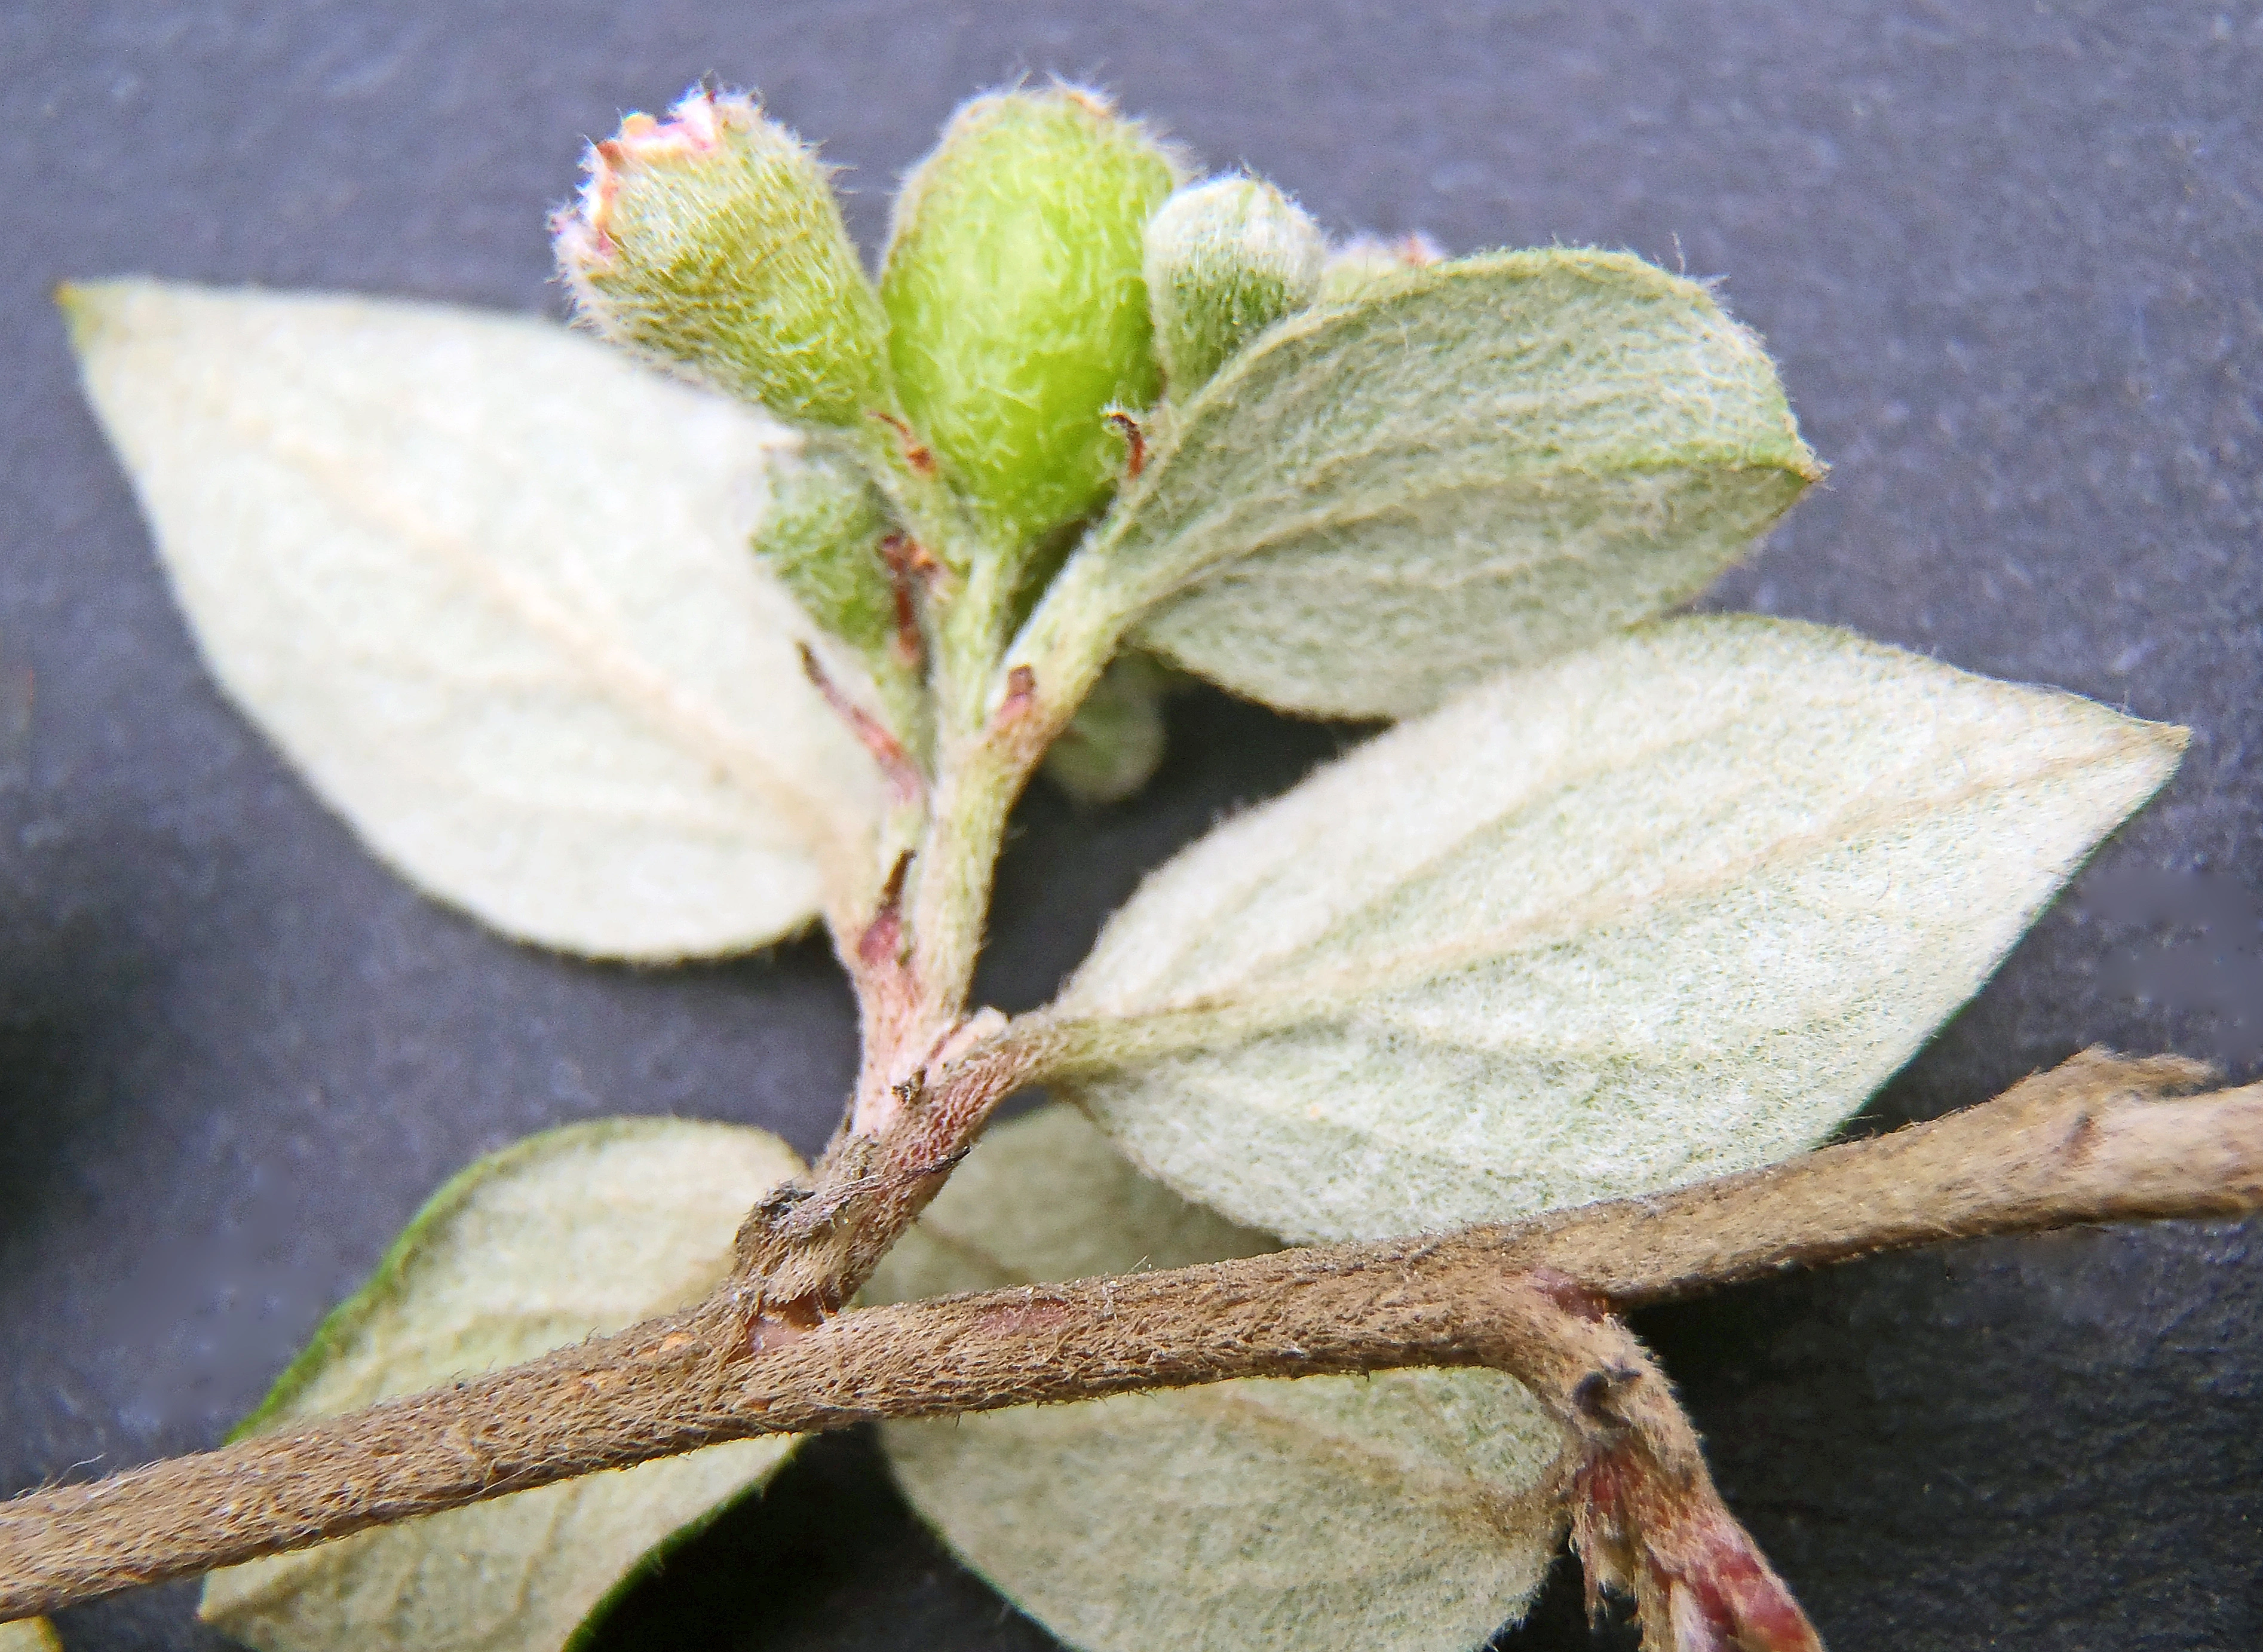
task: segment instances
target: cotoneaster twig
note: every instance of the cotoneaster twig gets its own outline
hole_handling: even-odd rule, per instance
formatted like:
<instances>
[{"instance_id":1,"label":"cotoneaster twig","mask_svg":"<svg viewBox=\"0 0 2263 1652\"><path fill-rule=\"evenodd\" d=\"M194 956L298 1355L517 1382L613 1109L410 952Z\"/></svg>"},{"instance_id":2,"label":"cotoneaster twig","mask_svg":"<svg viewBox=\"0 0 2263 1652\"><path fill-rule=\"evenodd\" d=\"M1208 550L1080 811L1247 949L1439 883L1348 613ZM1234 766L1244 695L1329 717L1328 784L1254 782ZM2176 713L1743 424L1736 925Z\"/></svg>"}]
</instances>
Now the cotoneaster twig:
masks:
<instances>
[{"instance_id":1,"label":"cotoneaster twig","mask_svg":"<svg viewBox=\"0 0 2263 1652\"><path fill-rule=\"evenodd\" d=\"M730 1287L695 1308L533 1361L302 1429L0 1503L0 1612L25 1615L556 1481L750 1435L834 1429L875 1418L943 1415L1254 1376L1292 1376L1428 1365L1488 1365L1522 1379L1552 1406L1585 1446L1565 1494L1592 1576L1630 1584L1659 1623L1787 1647L1802 1621L1717 1501L1661 1380L1610 1313L1788 1269L1949 1240L2113 1221L2229 1214L2263 1205L2263 1085L2165 1100L2204 1081L2205 1069L2174 1057L2129 1061L2093 1051L1965 1113L1652 1198L1609 1202L1459 1234L1291 1250L1245 1261L850 1311L798 1330L771 1320L750 1340L743 1301Z\"/></svg>"}]
</instances>

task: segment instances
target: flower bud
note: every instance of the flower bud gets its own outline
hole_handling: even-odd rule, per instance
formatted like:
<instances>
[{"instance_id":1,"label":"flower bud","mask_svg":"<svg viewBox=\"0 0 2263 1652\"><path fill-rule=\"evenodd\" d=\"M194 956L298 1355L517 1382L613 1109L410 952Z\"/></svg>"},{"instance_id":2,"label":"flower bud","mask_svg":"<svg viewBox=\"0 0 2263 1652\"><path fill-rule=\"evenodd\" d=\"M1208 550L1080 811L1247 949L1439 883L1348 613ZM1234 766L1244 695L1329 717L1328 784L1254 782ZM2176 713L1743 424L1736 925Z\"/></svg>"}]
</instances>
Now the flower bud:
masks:
<instances>
[{"instance_id":1,"label":"flower bud","mask_svg":"<svg viewBox=\"0 0 2263 1652\"><path fill-rule=\"evenodd\" d=\"M812 443L796 455L778 457L768 469L769 501L753 536L754 549L820 626L868 656L883 657L894 642L898 628L894 588L879 545L892 526L883 501L854 460Z\"/></svg>"},{"instance_id":2,"label":"flower bud","mask_svg":"<svg viewBox=\"0 0 2263 1652\"><path fill-rule=\"evenodd\" d=\"M1147 407L1160 388L1140 260L1146 221L1177 182L1174 160L1136 123L1120 118L1103 98L1078 88L984 96L963 106L900 195L880 284L893 370L905 409L957 486L1009 546L1019 547L1094 509L1114 485L1122 445L1103 420L1110 406Z\"/></svg>"},{"instance_id":3,"label":"flower bud","mask_svg":"<svg viewBox=\"0 0 2263 1652\"><path fill-rule=\"evenodd\" d=\"M1161 705L1173 682L1169 671L1149 656L1132 652L1113 660L1045 756L1044 772L1077 806L1095 807L1126 801L1143 788L1161 762L1167 741Z\"/></svg>"},{"instance_id":4,"label":"flower bud","mask_svg":"<svg viewBox=\"0 0 2263 1652\"><path fill-rule=\"evenodd\" d=\"M822 169L806 145L745 97L694 89L662 120L632 113L614 137L590 148L579 206L554 221L557 256L582 320L607 338L791 420L863 430L871 412L892 407L886 366L885 322Z\"/></svg>"},{"instance_id":5,"label":"flower bud","mask_svg":"<svg viewBox=\"0 0 2263 1652\"><path fill-rule=\"evenodd\" d=\"M1388 287L1408 272L1442 261L1443 252L1428 236L1417 230L1392 242L1367 235L1356 235L1329 254L1323 267L1319 298L1321 302L1340 303L1368 296Z\"/></svg>"},{"instance_id":6,"label":"flower bud","mask_svg":"<svg viewBox=\"0 0 2263 1652\"><path fill-rule=\"evenodd\" d=\"M1225 176L1181 191L1170 198L1146 227L1144 272L1155 330L1155 344L1170 394L1180 401L1191 395L1257 332L1311 303L1319 293L1326 244L1318 228L1300 207L1269 181L1247 176Z\"/></svg>"}]
</instances>

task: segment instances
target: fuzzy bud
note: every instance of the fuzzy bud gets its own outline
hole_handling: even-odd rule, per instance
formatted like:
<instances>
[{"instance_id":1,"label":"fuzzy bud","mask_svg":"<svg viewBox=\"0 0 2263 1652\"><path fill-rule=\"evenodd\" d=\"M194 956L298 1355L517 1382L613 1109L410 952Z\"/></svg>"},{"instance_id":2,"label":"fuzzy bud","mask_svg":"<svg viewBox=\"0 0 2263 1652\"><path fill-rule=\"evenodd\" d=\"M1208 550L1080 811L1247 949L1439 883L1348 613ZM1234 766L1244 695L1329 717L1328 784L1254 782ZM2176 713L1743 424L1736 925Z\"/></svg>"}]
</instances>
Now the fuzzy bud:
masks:
<instances>
[{"instance_id":1,"label":"fuzzy bud","mask_svg":"<svg viewBox=\"0 0 2263 1652\"><path fill-rule=\"evenodd\" d=\"M1133 652L1114 659L1045 756L1044 771L1080 807L1102 806L1124 801L1145 787L1162 759L1167 738L1161 705L1171 685L1171 674L1151 656Z\"/></svg>"},{"instance_id":2,"label":"fuzzy bud","mask_svg":"<svg viewBox=\"0 0 2263 1652\"><path fill-rule=\"evenodd\" d=\"M767 473L770 499L754 537L755 550L820 626L868 656L882 656L894 641L897 627L893 586L879 545L892 526L884 504L860 467L849 458L813 444L797 456L776 460Z\"/></svg>"},{"instance_id":3,"label":"fuzzy bud","mask_svg":"<svg viewBox=\"0 0 2263 1652\"><path fill-rule=\"evenodd\" d=\"M907 411L957 486L1007 544L1019 548L1098 505L1116 482L1123 445L1103 419L1110 407L1147 407L1160 389L1141 264L1145 224L1178 180L1171 156L1096 94L1073 87L980 97L957 112L936 149L910 176L899 199L880 284L893 372Z\"/></svg>"},{"instance_id":4,"label":"fuzzy bud","mask_svg":"<svg viewBox=\"0 0 2263 1652\"><path fill-rule=\"evenodd\" d=\"M1319 290L1326 246L1320 232L1309 216L1273 184L1250 176L1224 176L1179 192L1168 200L1146 228L1144 272L1154 324L1156 347L1171 395L1182 401L1206 382L1222 364L1260 331L1311 303Z\"/></svg>"},{"instance_id":5,"label":"fuzzy bud","mask_svg":"<svg viewBox=\"0 0 2263 1652\"><path fill-rule=\"evenodd\" d=\"M1320 301L1334 304L1365 297L1387 288L1411 272L1442 261L1443 252L1428 235L1417 231L1392 241L1371 235L1356 235L1327 255L1322 272Z\"/></svg>"},{"instance_id":6,"label":"fuzzy bud","mask_svg":"<svg viewBox=\"0 0 2263 1652\"><path fill-rule=\"evenodd\" d=\"M886 366L885 322L821 164L794 134L764 116L749 98L694 89L662 120L632 113L614 137L590 147L580 202L553 222L557 256L582 320L606 338L792 421L863 430L871 413L892 407Z\"/></svg>"}]
</instances>

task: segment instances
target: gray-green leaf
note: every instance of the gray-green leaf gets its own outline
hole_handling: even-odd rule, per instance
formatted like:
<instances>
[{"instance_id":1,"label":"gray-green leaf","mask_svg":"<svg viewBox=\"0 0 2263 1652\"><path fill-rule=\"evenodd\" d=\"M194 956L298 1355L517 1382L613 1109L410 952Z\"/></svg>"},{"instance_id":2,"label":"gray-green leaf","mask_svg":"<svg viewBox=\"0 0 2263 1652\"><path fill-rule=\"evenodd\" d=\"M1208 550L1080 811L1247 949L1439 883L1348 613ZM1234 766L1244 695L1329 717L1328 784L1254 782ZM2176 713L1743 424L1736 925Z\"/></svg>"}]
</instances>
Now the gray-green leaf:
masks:
<instances>
[{"instance_id":1,"label":"gray-green leaf","mask_svg":"<svg viewBox=\"0 0 2263 1652\"><path fill-rule=\"evenodd\" d=\"M1771 364L1756 338L1723 315L1706 289L1625 255L1554 249L1479 257L1414 269L1348 301L1291 319L1229 364L1160 431L1161 446L1100 537L1073 561L1038 614L1019 655L1042 682L1114 630L1136 623L1140 641L1230 689L1291 710L1335 715L1411 715L1500 668L1533 663L1656 613L1698 592L1789 505L1822 469L1800 438Z\"/></svg>"},{"instance_id":2,"label":"gray-green leaf","mask_svg":"<svg viewBox=\"0 0 2263 1652\"><path fill-rule=\"evenodd\" d=\"M796 641L828 645L746 547L762 511L763 467L799 439L761 415L644 373L602 345L539 322L405 304L120 282L74 289L65 296L90 397L134 478L173 585L214 675L374 851L424 888L518 938L603 956L662 959L745 950L771 941L873 879L868 840L883 806L877 769L803 676Z\"/></svg>"},{"instance_id":3,"label":"gray-green leaf","mask_svg":"<svg viewBox=\"0 0 2263 1652\"><path fill-rule=\"evenodd\" d=\"M1281 798L1218 829L1154 875L1110 923L1057 1005L1084 1073L1058 1089L1084 1104L1137 1163L1231 1217L1301 1239L1373 1236L1445 1228L1674 1185L1784 1157L1827 1136L1978 985L2087 852L2172 773L2186 736L2064 693L1999 684L1828 628L1748 616L1663 622L1480 688L1372 742Z\"/></svg>"},{"instance_id":4,"label":"gray-green leaf","mask_svg":"<svg viewBox=\"0 0 2263 1652\"><path fill-rule=\"evenodd\" d=\"M1563 1448L1560 1432L1519 1384L1486 1370L1392 1372L1370 1377L1260 1380L887 1426L883 1439L907 1496L965 1560L1059 1636L1088 1652L1463 1652L1522 1612L1552 1555L1559 1528L1554 1499L1541 1489ZM883 1265L871 1290L886 1300L1219 1259L1275 1248L1136 1174L1073 1109L1052 1107L992 1131Z\"/></svg>"},{"instance_id":5,"label":"gray-green leaf","mask_svg":"<svg viewBox=\"0 0 2263 1652\"><path fill-rule=\"evenodd\" d=\"M736 1226L755 1200L801 1168L785 1145L763 1130L675 1119L621 1119L568 1127L537 1135L475 1163L441 1189L393 1246L368 1286L333 1312L242 1431L259 1431L340 1412L526 1359L695 1301L726 1277ZM206 1583L201 1615L260 1652L555 1652L607 1593L666 1537L762 1482L795 1444L773 1438L728 1443L625 1471L569 1481L216 1572Z\"/></svg>"}]
</instances>

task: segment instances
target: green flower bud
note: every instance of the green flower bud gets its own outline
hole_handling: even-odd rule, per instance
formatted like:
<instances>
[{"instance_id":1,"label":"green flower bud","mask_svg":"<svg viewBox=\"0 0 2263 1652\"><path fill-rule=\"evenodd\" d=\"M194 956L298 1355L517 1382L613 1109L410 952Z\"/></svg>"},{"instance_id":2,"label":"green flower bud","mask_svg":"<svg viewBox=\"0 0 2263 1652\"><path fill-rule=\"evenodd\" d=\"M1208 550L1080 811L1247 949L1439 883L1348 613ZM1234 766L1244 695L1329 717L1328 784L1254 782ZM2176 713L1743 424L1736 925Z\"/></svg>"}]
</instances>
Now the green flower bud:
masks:
<instances>
[{"instance_id":1,"label":"green flower bud","mask_svg":"<svg viewBox=\"0 0 2263 1652\"><path fill-rule=\"evenodd\" d=\"M958 489L979 506L994 532L1016 549L1097 506L1115 483L1123 445L1103 421L1109 407L1150 405L1160 389L1141 267L1143 228L1178 180L1175 162L1138 124L1120 118L1103 98L1078 88L988 95L963 105L900 195L880 285L893 369L905 409Z\"/></svg>"},{"instance_id":2,"label":"green flower bud","mask_svg":"<svg viewBox=\"0 0 2263 1652\"><path fill-rule=\"evenodd\" d=\"M1161 761L1167 740L1161 704L1172 687L1173 674L1149 656L1128 653L1112 662L1046 754L1045 773L1079 806L1099 806L1124 801L1142 790Z\"/></svg>"},{"instance_id":3,"label":"green flower bud","mask_svg":"<svg viewBox=\"0 0 2263 1652\"><path fill-rule=\"evenodd\" d=\"M895 646L899 629L894 587L880 547L893 526L885 504L861 467L847 456L812 445L795 456L779 458L768 468L769 504L754 533L754 549L819 625L868 656L883 656Z\"/></svg>"},{"instance_id":4,"label":"green flower bud","mask_svg":"<svg viewBox=\"0 0 2263 1652\"><path fill-rule=\"evenodd\" d=\"M1146 227L1144 268L1159 354L1171 395L1181 400L1191 395L1257 332L1311 303L1319 291L1326 246L1319 229L1301 208L1269 182L1247 176L1225 176L1181 191L1170 198Z\"/></svg>"},{"instance_id":5,"label":"green flower bud","mask_svg":"<svg viewBox=\"0 0 2263 1652\"><path fill-rule=\"evenodd\" d=\"M886 361L885 322L821 164L792 133L766 118L748 97L693 90L661 122L644 113L628 115L617 135L590 148L580 203L553 222L557 256L581 319L606 338L795 421L864 430L870 413L892 408Z\"/></svg>"},{"instance_id":6,"label":"green flower bud","mask_svg":"<svg viewBox=\"0 0 2263 1652\"><path fill-rule=\"evenodd\" d=\"M1319 301L1334 304L1369 296L1387 288L1411 272L1442 261L1443 252L1428 236L1418 231L1390 242L1373 235L1356 235L1329 254L1323 267Z\"/></svg>"},{"instance_id":7,"label":"green flower bud","mask_svg":"<svg viewBox=\"0 0 2263 1652\"><path fill-rule=\"evenodd\" d=\"M765 471L769 499L751 537L754 550L815 622L860 656L884 725L900 743L915 748L923 740L929 712L924 685L923 648L913 583L917 578L916 547L897 527L886 500L846 443L818 436L796 454L777 458Z\"/></svg>"}]
</instances>

